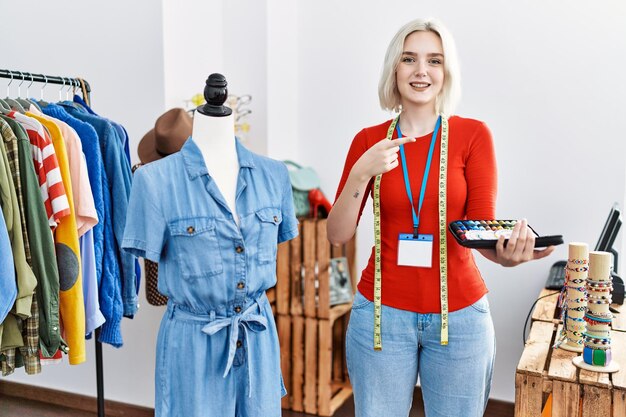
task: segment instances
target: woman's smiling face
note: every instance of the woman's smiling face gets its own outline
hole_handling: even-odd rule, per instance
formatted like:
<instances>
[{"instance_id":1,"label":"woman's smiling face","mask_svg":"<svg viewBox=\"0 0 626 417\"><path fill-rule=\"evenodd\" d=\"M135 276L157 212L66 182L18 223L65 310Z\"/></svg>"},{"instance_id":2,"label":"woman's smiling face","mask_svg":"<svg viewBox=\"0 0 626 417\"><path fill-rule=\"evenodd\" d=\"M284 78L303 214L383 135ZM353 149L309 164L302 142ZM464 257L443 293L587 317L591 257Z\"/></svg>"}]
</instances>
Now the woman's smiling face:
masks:
<instances>
[{"instance_id":1,"label":"woman's smiling face","mask_svg":"<svg viewBox=\"0 0 626 417\"><path fill-rule=\"evenodd\" d=\"M412 107L429 105L435 106L436 98L442 90L444 79L444 59L442 43L440 38L436 33L429 31L416 31L405 38L402 55L396 69L396 80L403 110Z\"/></svg>"}]
</instances>

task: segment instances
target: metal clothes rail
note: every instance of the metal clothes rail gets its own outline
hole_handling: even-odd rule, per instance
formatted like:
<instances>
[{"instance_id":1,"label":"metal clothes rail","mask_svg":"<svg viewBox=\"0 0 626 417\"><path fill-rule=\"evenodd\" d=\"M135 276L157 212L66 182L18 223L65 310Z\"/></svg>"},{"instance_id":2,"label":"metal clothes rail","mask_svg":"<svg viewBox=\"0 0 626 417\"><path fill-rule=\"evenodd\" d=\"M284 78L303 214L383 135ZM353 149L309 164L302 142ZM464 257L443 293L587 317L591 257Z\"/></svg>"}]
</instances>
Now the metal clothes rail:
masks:
<instances>
[{"instance_id":1,"label":"metal clothes rail","mask_svg":"<svg viewBox=\"0 0 626 417\"><path fill-rule=\"evenodd\" d=\"M91 88L88 82L80 78L53 76L20 71L15 71L0 69L0 78L10 79L13 80L10 84L19 81L20 85L24 82L29 83L28 87L35 82L42 83L46 84L54 84L77 88L81 90L86 97L83 97L87 103L90 103L90 98ZM105 417L104 391L103 370L102 344L98 341L100 329L96 329L94 338L96 354L96 371L97 393L97 407L98 417ZM81 89L81 81L84 85L84 90Z\"/></svg>"}]
</instances>

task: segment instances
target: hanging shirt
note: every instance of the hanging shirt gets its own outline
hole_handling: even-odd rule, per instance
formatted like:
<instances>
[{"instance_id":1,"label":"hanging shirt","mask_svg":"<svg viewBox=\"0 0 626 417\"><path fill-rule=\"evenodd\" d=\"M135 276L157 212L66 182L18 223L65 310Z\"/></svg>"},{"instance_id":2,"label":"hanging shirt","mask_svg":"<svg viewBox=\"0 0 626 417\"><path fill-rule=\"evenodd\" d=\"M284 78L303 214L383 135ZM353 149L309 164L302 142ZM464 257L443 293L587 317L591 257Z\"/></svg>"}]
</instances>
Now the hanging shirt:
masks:
<instances>
[{"instance_id":1,"label":"hanging shirt","mask_svg":"<svg viewBox=\"0 0 626 417\"><path fill-rule=\"evenodd\" d=\"M79 239L82 264L83 266L83 291L85 306L85 324L86 322L85 334L88 336L96 329L100 327L106 320L100 310L98 293L99 293L96 278L94 251L93 230L89 230Z\"/></svg>"},{"instance_id":2,"label":"hanging shirt","mask_svg":"<svg viewBox=\"0 0 626 417\"><path fill-rule=\"evenodd\" d=\"M58 119L45 115L34 106L31 106L31 113L44 118L56 124L59 128L63 137L67 153L72 187L72 191L78 235L80 237L95 226L98 222L98 218L90 185L86 163L83 155L82 144L75 130L66 123Z\"/></svg>"},{"instance_id":3,"label":"hanging shirt","mask_svg":"<svg viewBox=\"0 0 626 417\"><path fill-rule=\"evenodd\" d=\"M32 297L30 316L22 321L21 325L22 331L23 346L18 351L14 349L4 352L5 360L3 364L3 374L6 375L17 367L24 366L26 373L30 375L41 373L41 367L39 359L39 324L37 300L34 293ZM30 246L27 231L22 182L20 170L18 146L18 140L9 123L2 118L0 121L0 128L3 131L4 143L20 210L21 230L26 260L32 270L32 262Z\"/></svg>"},{"instance_id":4,"label":"hanging shirt","mask_svg":"<svg viewBox=\"0 0 626 417\"><path fill-rule=\"evenodd\" d=\"M0 147L0 205L11 244L11 251L16 272L17 294L13 310L6 317L1 326L3 327L0 348L3 352L10 349L24 346L21 332L16 318L24 319L30 317L33 295L37 282L35 277L26 259L22 230L19 204L4 143ZM5 122L0 130L3 142L13 134ZM3 366L3 373L8 374L13 370L9 369L6 373Z\"/></svg>"},{"instance_id":5,"label":"hanging shirt","mask_svg":"<svg viewBox=\"0 0 626 417\"><path fill-rule=\"evenodd\" d=\"M56 259L54 243L47 216L32 158L32 148L26 131L16 120L0 115L10 126L17 139L21 181L23 190L24 207L29 241L32 242L31 249L32 268L37 280L36 299L38 310L39 334L39 346L41 355L45 358L53 356L59 349L61 345L59 318L59 277Z\"/></svg>"},{"instance_id":6,"label":"hanging shirt","mask_svg":"<svg viewBox=\"0 0 626 417\"><path fill-rule=\"evenodd\" d=\"M128 202L131 184L131 173L122 150L119 139L113 126L107 121L100 117L89 114L86 110L77 109L75 104L71 102L65 102L61 104L69 114L92 125L97 132L104 162L104 166L109 184L111 196L113 230L117 244L121 248L127 213ZM122 277L122 298L124 310L124 316L132 317L137 312L137 298L135 270L135 258L131 253L120 252Z\"/></svg>"},{"instance_id":7,"label":"hanging shirt","mask_svg":"<svg viewBox=\"0 0 626 417\"><path fill-rule=\"evenodd\" d=\"M23 126L27 133L33 148L32 150L35 168L38 176L42 195L51 228L55 228L59 220L70 213L69 204L64 185L62 180L57 157L53 146L49 136L39 121L17 112L11 112L7 115L16 120Z\"/></svg>"},{"instance_id":8,"label":"hanging shirt","mask_svg":"<svg viewBox=\"0 0 626 417\"><path fill-rule=\"evenodd\" d=\"M111 123L117 132L127 160L128 164L127 169L131 168L131 161L129 147L129 137L127 132L125 128L121 125L109 119L104 119ZM74 95L73 102L79 104L83 108L90 114L101 117L93 111L87 103L78 95ZM138 259L135 259L135 269L136 283L135 287L137 295L140 287L141 271Z\"/></svg>"},{"instance_id":9,"label":"hanging shirt","mask_svg":"<svg viewBox=\"0 0 626 417\"><path fill-rule=\"evenodd\" d=\"M94 227L94 249L100 309L106 321L102 326L99 337L99 341L117 347L122 346L121 322L123 314L123 309L121 291L121 269L118 261L119 253L113 231L111 200L109 184L105 169L97 133L91 125L72 116L61 106L54 104L42 105L42 111L46 114L66 122L77 132L82 143L95 205L98 218L102 220Z\"/></svg>"},{"instance_id":10,"label":"hanging shirt","mask_svg":"<svg viewBox=\"0 0 626 417\"><path fill-rule=\"evenodd\" d=\"M11 170L5 146L0 146L0 187L1 195L0 204L2 208L8 233L11 240L12 252L17 275L17 283L18 293L15 305L15 309L16 315L22 318L28 318L31 314L32 296L37 283L36 279L27 261L22 231L22 227L19 203L14 183L13 184ZM3 141L11 141L14 136L13 132L3 119L0 131Z\"/></svg>"},{"instance_id":11,"label":"hanging shirt","mask_svg":"<svg viewBox=\"0 0 626 417\"><path fill-rule=\"evenodd\" d=\"M119 137L127 159L130 167L131 161L129 147L129 137L127 132L125 128L121 125L109 119L105 119L113 125L117 132ZM79 104L89 113L95 116L100 116L93 111L89 105L78 95L74 95L73 100L74 102Z\"/></svg>"},{"instance_id":12,"label":"hanging shirt","mask_svg":"<svg viewBox=\"0 0 626 417\"><path fill-rule=\"evenodd\" d=\"M57 155L63 183L69 200L70 214L62 219L55 231L55 238L60 279L60 315L64 333L69 349L68 355L70 364L80 364L86 360L85 347L85 314L82 284L82 273L77 230L68 158L63 137L59 128L55 123L27 111L27 116L33 117L43 124L50 133L54 148Z\"/></svg>"},{"instance_id":13,"label":"hanging shirt","mask_svg":"<svg viewBox=\"0 0 626 417\"><path fill-rule=\"evenodd\" d=\"M270 413L258 412L268 416L280 411L281 382L279 348L275 324L265 291L276 284L276 244L293 238L298 234L288 173L284 164L253 154L237 141L236 146L240 166L237 184L236 212L241 220L238 226L216 184L208 171L199 148L190 138L178 153L139 168L135 174L123 244L124 248L136 255L159 263L159 291L169 297L168 309L163 318L157 346L157 369L156 416L201 416L210 408L214 415L228 415L219 405L236 407L234 400L252 396L250 402L258 407L277 406L278 410ZM255 403L255 398L273 399L271 404Z\"/></svg>"}]
</instances>

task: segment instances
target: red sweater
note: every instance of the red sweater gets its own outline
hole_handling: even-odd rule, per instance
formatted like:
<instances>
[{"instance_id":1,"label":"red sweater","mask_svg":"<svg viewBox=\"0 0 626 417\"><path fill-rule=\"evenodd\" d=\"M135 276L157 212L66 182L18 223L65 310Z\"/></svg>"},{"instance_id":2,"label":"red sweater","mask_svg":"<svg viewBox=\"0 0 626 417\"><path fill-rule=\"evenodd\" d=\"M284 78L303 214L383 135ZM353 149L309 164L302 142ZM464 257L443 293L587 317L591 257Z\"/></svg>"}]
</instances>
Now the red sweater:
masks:
<instances>
[{"instance_id":1,"label":"red sweater","mask_svg":"<svg viewBox=\"0 0 626 417\"><path fill-rule=\"evenodd\" d=\"M438 178L441 129L434 152L421 213L419 233L434 235L432 268L422 268L397 265L398 234L403 233L412 233L413 224L410 204L406 192L401 165L382 176L381 188L382 270L382 304L396 308L421 313L440 313L438 213ZM491 133L484 123L476 120L454 116L449 119L447 186L447 222L460 219L495 219L495 207L497 184L497 177L495 155ZM447 235L449 311L455 311L471 305L487 293L487 289L474 260L471 250L459 245L449 231ZM340 195L354 164L366 150L385 137L391 120L382 124L364 129L355 136L348 153L336 197ZM432 132L404 146L416 210ZM374 272L374 247L358 286L359 290L369 300L373 300ZM373 179L367 187L369 196L373 191ZM359 221L366 199L364 195L359 216Z\"/></svg>"}]
</instances>

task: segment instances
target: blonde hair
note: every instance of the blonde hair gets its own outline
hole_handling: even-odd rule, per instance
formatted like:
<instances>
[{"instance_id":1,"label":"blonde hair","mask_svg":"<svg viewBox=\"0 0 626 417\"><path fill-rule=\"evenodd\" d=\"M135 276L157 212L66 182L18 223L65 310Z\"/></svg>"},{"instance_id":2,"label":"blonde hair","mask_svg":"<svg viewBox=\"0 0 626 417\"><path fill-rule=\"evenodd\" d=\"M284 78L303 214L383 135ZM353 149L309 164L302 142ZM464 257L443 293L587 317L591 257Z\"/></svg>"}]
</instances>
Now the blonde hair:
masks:
<instances>
[{"instance_id":1,"label":"blonde hair","mask_svg":"<svg viewBox=\"0 0 626 417\"><path fill-rule=\"evenodd\" d=\"M436 111L450 117L458 102L461 94L459 64L453 37L441 22L432 18L427 19L416 19L402 26L393 38L388 46L378 89L380 105L385 110L399 112L401 104L396 79L396 69L402 55L405 39L411 34L418 31L429 31L438 35L441 40L444 56L444 82L441 91L436 99Z\"/></svg>"}]
</instances>

